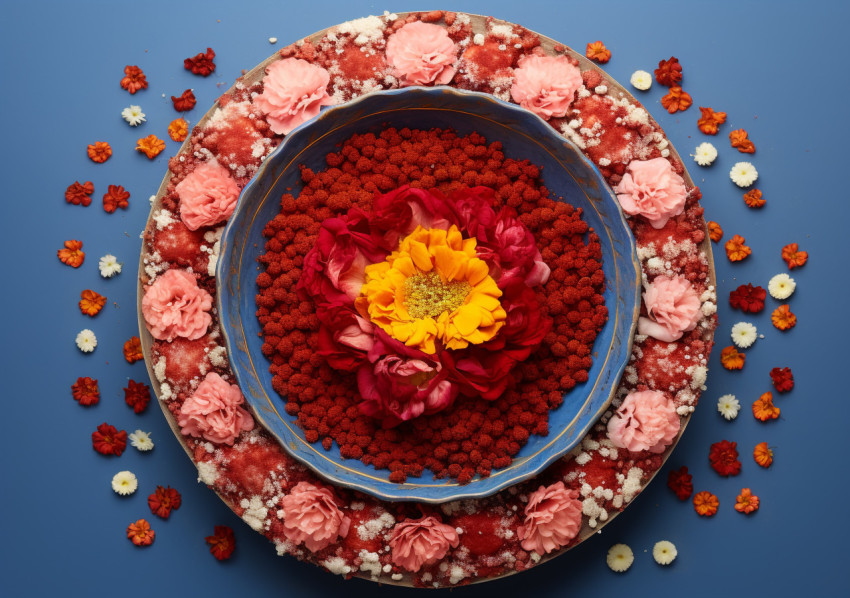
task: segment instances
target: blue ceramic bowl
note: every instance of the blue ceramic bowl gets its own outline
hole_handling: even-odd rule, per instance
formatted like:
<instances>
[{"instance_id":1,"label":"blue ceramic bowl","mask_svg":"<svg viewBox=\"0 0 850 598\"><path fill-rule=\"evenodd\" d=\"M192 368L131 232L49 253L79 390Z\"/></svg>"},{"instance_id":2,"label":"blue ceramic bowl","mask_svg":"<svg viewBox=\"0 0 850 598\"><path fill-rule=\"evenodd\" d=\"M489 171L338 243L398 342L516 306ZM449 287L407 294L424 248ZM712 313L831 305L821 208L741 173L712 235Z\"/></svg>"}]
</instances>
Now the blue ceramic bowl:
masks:
<instances>
[{"instance_id":1,"label":"blue ceramic bowl","mask_svg":"<svg viewBox=\"0 0 850 598\"><path fill-rule=\"evenodd\" d=\"M244 191L223 235L217 269L217 301L230 362L241 388L258 421L277 438L286 451L331 483L371 494L383 500L411 500L434 503L489 495L535 475L576 445L609 404L630 354L632 338L639 308L640 271L633 238L616 199L593 164L583 154L536 115L488 95L441 88L411 88L370 94L345 104L324 110L320 115L291 132L267 160ZM546 187L584 211L584 219L601 237L606 288L604 295L610 318L594 342L594 360L588 382L578 385L566 395L562 405L550 413L549 436L533 436L509 466L464 485L445 479L435 480L430 471L399 485L388 480L389 470L377 470L354 459L343 460L336 445L326 452L320 445L307 443L294 418L285 412L285 400L272 389L268 360L261 354L260 326L255 314L256 277L260 270L256 258L264 252L263 226L279 212L279 198L287 190L297 194L301 188L299 166L303 164L316 171L326 167L324 157L354 133L377 132L388 126L423 129L452 128L462 135L478 132L489 141L502 141L506 157L527 159L540 166Z\"/></svg>"}]
</instances>

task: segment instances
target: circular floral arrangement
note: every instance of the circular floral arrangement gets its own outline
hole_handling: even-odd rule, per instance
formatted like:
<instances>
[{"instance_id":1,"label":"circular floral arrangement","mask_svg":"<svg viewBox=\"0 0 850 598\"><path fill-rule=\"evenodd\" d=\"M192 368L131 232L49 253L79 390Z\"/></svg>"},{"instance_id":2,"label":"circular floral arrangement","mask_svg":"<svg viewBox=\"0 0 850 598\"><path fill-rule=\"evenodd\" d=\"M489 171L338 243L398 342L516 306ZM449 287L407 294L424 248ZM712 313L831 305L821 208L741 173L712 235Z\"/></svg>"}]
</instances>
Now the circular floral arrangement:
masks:
<instances>
[{"instance_id":1,"label":"circular floral arrangement","mask_svg":"<svg viewBox=\"0 0 850 598\"><path fill-rule=\"evenodd\" d=\"M140 272L140 305L146 361L171 426L198 467L200 480L212 487L240 517L273 542L279 554L311 561L334 573L408 585L441 587L490 579L529 568L580 543L633 500L660 467L682 431L702 389L716 321L714 287L699 194L660 129L639 104L590 63L564 47L515 25L463 14L438 12L363 18L340 25L288 47L242 78L195 129L178 156L172 159L146 230ZM489 93L535 111L585 152L613 187L630 219L644 275L643 307L632 355L611 407L576 448L536 478L484 499L441 504L389 503L328 485L295 461L252 419L230 369L212 302L219 237L240 192L282 136L326 105L342 102L373 90L415 84L444 84ZM475 260L449 232L426 240L415 226L405 233L409 255L436 265L438 252L451 251L452 258L439 267L465 269L464 286L438 290L452 306L458 292L482 285L471 313L430 334L460 345L485 336L500 320L488 282L477 273ZM376 300L364 302L365 295L338 297L353 319L374 308L385 326L375 326L369 338L376 343L392 338L386 329L423 337L416 350L430 356L427 337L377 297L391 285L407 284L392 272L403 272L403 261L377 251L364 289ZM409 391L406 407L426 410L431 395L438 402L455 391L440 382L454 383L447 375L422 395ZM518 263L522 289L534 288L536 261ZM392 419L402 419L406 409L376 402L374 408ZM425 276L410 283L410 292L434 292L434 280ZM317 271L302 284L328 285L329 278ZM470 223L456 219L457 232ZM336 247L325 242L316 252Z\"/></svg>"}]
</instances>

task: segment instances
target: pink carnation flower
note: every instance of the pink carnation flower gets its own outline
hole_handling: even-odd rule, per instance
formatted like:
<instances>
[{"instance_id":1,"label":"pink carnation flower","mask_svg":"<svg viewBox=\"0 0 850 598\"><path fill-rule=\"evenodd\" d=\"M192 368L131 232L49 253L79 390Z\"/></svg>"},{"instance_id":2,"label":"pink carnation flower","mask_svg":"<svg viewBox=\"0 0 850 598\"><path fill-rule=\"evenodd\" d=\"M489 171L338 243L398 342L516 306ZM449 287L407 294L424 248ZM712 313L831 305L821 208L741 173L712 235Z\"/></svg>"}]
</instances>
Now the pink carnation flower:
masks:
<instances>
[{"instance_id":1,"label":"pink carnation flower","mask_svg":"<svg viewBox=\"0 0 850 598\"><path fill-rule=\"evenodd\" d=\"M311 483L302 481L293 487L290 493L283 497L280 502L283 515L284 532L287 538L298 544L304 544L306 548L314 552L318 551L348 535L351 521L338 507L332 491L327 488L315 486Z\"/></svg>"},{"instance_id":2,"label":"pink carnation flower","mask_svg":"<svg viewBox=\"0 0 850 598\"><path fill-rule=\"evenodd\" d=\"M564 56L554 57L550 56L528 55L520 59L518 66L514 71L515 80L511 88L511 96L516 103L547 120L553 117L564 117L574 99L576 91L583 85L580 70Z\"/></svg>"},{"instance_id":3,"label":"pink carnation flower","mask_svg":"<svg viewBox=\"0 0 850 598\"><path fill-rule=\"evenodd\" d=\"M683 212L687 195L687 190L683 178L674 172L668 160L660 157L649 160L634 160L629 163L628 170L614 190L617 195L623 210L629 215L642 215L654 229L662 228L670 218L678 215Z\"/></svg>"},{"instance_id":4,"label":"pink carnation flower","mask_svg":"<svg viewBox=\"0 0 850 598\"><path fill-rule=\"evenodd\" d=\"M257 96L252 102L264 113L273 133L285 135L289 133L300 124L318 115L322 106L334 105L334 101L327 92L330 76L327 70L301 59L287 58L266 66L266 76L263 80L263 93Z\"/></svg>"},{"instance_id":5,"label":"pink carnation flower","mask_svg":"<svg viewBox=\"0 0 850 598\"><path fill-rule=\"evenodd\" d=\"M232 445L238 435L243 431L251 431L254 427L254 419L242 406L244 398L238 386L230 384L213 372L208 374L195 391L181 406L178 416L178 423L183 434L203 438L213 443Z\"/></svg>"},{"instance_id":6,"label":"pink carnation flower","mask_svg":"<svg viewBox=\"0 0 850 598\"><path fill-rule=\"evenodd\" d=\"M450 547L457 547L459 543L459 536L454 528L441 522L433 516L429 516L416 520L408 520L396 525L392 531L388 542L392 551L391 556L393 563L411 572L416 572L424 565L435 563L446 555Z\"/></svg>"},{"instance_id":7,"label":"pink carnation flower","mask_svg":"<svg viewBox=\"0 0 850 598\"><path fill-rule=\"evenodd\" d=\"M402 86L436 84L445 85L452 79L456 71L452 65L457 61L457 46L450 38L443 27L417 21L405 25L389 37L386 46L387 61L393 66Z\"/></svg>"},{"instance_id":8,"label":"pink carnation flower","mask_svg":"<svg viewBox=\"0 0 850 598\"><path fill-rule=\"evenodd\" d=\"M525 510L525 522L516 529L523 549L535 552L541 556L566 545L577 535L581 527L582 511L582 503L576 490L567 489L562 481L546 487L542 486L530 495Z\"/></svg>"},{"instance_id":9,"label":"pink carnation flower","mask_svg":"<svg viewBox=\"0 0 850 598\"><path fill-rule=\"evenodd\" d=\"M674 403L665 393L653 390L631 392L608 422L608 437L615 446L636 452L648 450L653 453L662 453L679 432L680 422Z\"/></svg>"},{"instance_id":10,"label":"pink carnation flower","mask_svg":"<svg viewBox=\"0 0 850 598\"><path fill-rule=\"evenodd\" d=\"M647 286L643 296L650 318L640 317L638 323L638 333L651 336L664 342L672 342L682 337L683 333L694 329L701 317L701 302L696 292L688 281L683 276L672 278L662 275L657 277Z\"/></svg>"},{"instance_id":11,"label":"pink carnation flower","mask_svg":"<svg viewBox=\"0 0 850 598\"><path fill-rule=\"evenodd\" d=\"M194 276L184 270L170 269L156 279L150 286L146 287L142 301L142 313L148 329L154 338L171 342L174 338L179 337L195 340L203 336L212 320L209 311L212 306L212 297L207 291L198 287Z\"/></svg>"},{"instance_id":12,"label":"pink carnation flower","mask_svg":"<svg viewBox=\"0 0 850 598\"><path fill-rule=\"evenodd\" d=\"M194 231L201 227L216 224L227 220L232 214L237 203L240 190L238 186L226 169L216 163L204 163L200 165L176 186L175 190L180 199L180 216L187 228Z\"/></svg>"}]
</instances>

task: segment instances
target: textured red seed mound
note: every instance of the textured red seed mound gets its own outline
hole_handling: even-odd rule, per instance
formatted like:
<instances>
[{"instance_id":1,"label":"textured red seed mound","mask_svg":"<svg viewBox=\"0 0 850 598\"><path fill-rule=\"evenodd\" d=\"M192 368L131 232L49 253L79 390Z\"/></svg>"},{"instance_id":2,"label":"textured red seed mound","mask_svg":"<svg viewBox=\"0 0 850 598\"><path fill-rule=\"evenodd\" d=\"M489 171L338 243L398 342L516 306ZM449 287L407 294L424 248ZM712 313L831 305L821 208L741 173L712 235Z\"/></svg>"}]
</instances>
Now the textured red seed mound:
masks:
<instances>
[{"instance_id":1,"label":"textured red seed mound","mask_svg":"<svg viewBox=\"0 0 850 598\"><path fill-rule=\"evenodd\" d=\"M564 392L587 380L594 340L608 317L602 294L604 284L599 237L581 219L581 210L550 198L537 166L505 157L500 142L489 143L477 133L463 138L448 130L420 131L388 129L379 134L356 135L344 143L339 152L326 155L327 169L317 172L302 168L303 189L298 195L284 194L281 200L281 213L265 226L266 251L259 259L265 270L258 276L257 315L263 330L263 352L269 359L274 389L286 398L286 412L296 417L309 443L321 442L328 451L336 441L344 458L353 458L391 472L390 480L401 482L430 468L438 478L451 477L462 483L508 465L531 435L548 435L548 412L562 403ZM514 207L534 236L542 255L552 271L548 282L537 292L540 306L553 320L553 327L536 352L512 371L513 384L497 401L460 397L451 408L433 415L420 417L391 429L382 429L378 422L360 413L356 378L330 368L316 353L318 324L313 303L300 301L295 291L305 253L313 246L321 222L356 206L369 211L374 194L387 192L405 184L447 192L459 187L488 186L494 189L500 203Z\"/></svg>"}]
</instances>

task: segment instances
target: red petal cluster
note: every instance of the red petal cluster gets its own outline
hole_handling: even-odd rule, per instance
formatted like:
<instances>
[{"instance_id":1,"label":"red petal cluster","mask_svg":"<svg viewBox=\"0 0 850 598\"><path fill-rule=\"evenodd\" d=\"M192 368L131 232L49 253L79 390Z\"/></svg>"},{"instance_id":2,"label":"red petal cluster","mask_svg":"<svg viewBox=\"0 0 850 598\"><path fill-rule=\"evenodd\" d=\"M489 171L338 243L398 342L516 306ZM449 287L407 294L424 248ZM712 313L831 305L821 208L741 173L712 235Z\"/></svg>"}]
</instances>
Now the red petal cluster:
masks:
<instances>
[{"instance_id":1,"label":"red petal cluster","mask_svg":"<svg viewBox=\"0 0 850 598\"><path fill-rule=\"evenodd\" d=\"M179 97L175 96L171 96L171 97L175 110L179 112L183 112L191 110L195 107L197 101L191 89L186 89Z\"/></svg>"},{"instance_id":2,"label":"red petal cluster","mask_svg":"<svg viewBox=\"0 0 850 598\"><path fill-rule=\"evenodd\" d=\"M127 432L123 430L119 430L110 424L104 423L97 427L96 431L92 433L93 448L97 452L104 455L109 455L120 456L126 448L127 440Z\"/></svg>"},{"instance_id":3,"label":"red petal cluster","mask_svg":"<svg viewBox=\"0 0 850 598\"><path fill-rule=\"evenodd\" d=\"M770 374L771 379L774 386L778 392L787 392L793 389L794 385L794 381L792 371L788 366L783 368L775 368L771 369Z\"/></svg>"},{"instance_id":4,"label":"red petal cluster","mask_svg":"<svg viewBox=\"0 0 850 598\"><path fill-rule=\"evenodd\" d=\"M94 191L94 187L92 181L87 181L82 184L76 181L65 190L65 196L66 202L76 205L88 206L91 202L91 195Z\"/></svg>"},{"instance_id":5,"label":"red petal cluster","mask_svg":"<svg viewBox=\"0 0 850 598\"><path fill-rule=\"evenodd\" d=\"M136 382L131 379L128 382L128 387L124 388L125 396L125 401L128 406L132 407L135 413L139 414L145 410L151 399L150 390L148 386L143 383Z\"/></svg>"},{"instance_id":6,"label":"red petal cluster","mask_svg":"<svg viewBox=\"0 0 850 598\"><path fill-rule=\"evenodd\" d=\"M225 560L230 558L235 548L235 538L233 530L227 526L214 526L214 535L205 537L205 541L210 545L210 553L218 560Z\"/></svg>"},{"instance_id":7,"label":"red petal cluster","mask_svg":"<svg viewBox=\"0 0 850 598\"><path fill-rule=\"evenodd\" d=\"M709 459L711 467L721 476L731 476L738 475L741 470L741 463L738 457L738 452L736 448L736 442L723 441L712 444L710 450Z\"/></svg>"},{"instance_id":8,"label":"red petal cluster","mask_svg":"<svg viewBox=\"0 0 850 598\"><path fill-rule=\"evenodd\" d=\"M125 190L123 186L109 185L107 193L103 197L103 204L104 210L108 213L113 213L117 208L126 209L129 205L127 200L130 198L130 193Z\"/></svg>"},{"instance_id":9,"label":"red petal cluster","mask_svg":"<svg viewBox=\"0 0 850 598\"><path fill-rule=\"evenodd\" d=\"M766 298L766 290L759 286L754 286L750 284L739 286L736 290L732 291L729 298L730 306L735 309L739 309L745 312L754 313L758 313L764 309L764 302Z\"/></svg>"},{"instance_id":10,"label":"red petal cluster","mask_svg":"<svg viewBox=\"0 0 850 598\"><path fill-rule=\"evenodd\" d=\"M668 475L668 479L667 483L669 488L674 492L678 499L683 501L689 499L693 492L692 475L688 473L688 468L685 465L678 470L671 470Z\"/></svg>"},{"instance_id":11,"label":"red petal cluster","mask_svg":"<svg viewBox=\"0 0 850 598\"><path fill-rule=\"evenodd\" d=\"M131 94L135 94L138 90L148 88L148 83L145 75L140 67L133 65L126 65L124 71L125 75L120 82L121 87L128 91Z\"/></svg>"},{"instance_id":12,"label":"red petal cluster","mask_svg":"<svg viewBox=\"0 0 850 598\"><path fill-rule=\"evenodd\" d=\"M168 519L173 509L176 510L181 506L182 498L179 492L175 489L168 487L164 488L158 485L155 492L148 496L148 504L153 514L164 519Z\"/></svg>"},{"instance_id":13,"label":"red petal cluster","mask_svg":"<svg viewBox=\"0 0 850 598\"><path fill-rule=\"evenodd\" d=\"M672 57L668 60L661 60L658 67L654 72L656 80L660 85L668 86L673 86L682 80L682 68L677 58Z\"/></svg>"},{"instance_id":14,"label":"red petal cluster","mask_svg":"<svg viewBox=\"0 0 850 598\"><path fill-rule=\"evenodd\" d=\"M184 68L191 71L194 74L206 77L215 71L216 66L213 61L215 54L212 48L208 47L206 53L200 53L193 57L187 58L184 61Z\"/></svg>"},{"instance_id":15,"label":"red petal cluster","mask_svg":"<svg viewBox=\"0 0 850 598\"><path fill-rule=\"evenodd\" d=\"M100 394L97 380L89 377L79 377L75 383L71 386L73 398L78 401L80 405L85 406L95 405L99 402Z\"/></svg>"}]
</instances>

